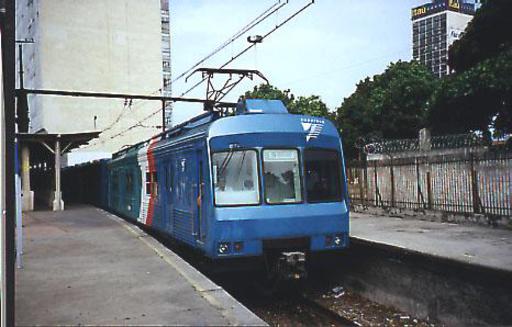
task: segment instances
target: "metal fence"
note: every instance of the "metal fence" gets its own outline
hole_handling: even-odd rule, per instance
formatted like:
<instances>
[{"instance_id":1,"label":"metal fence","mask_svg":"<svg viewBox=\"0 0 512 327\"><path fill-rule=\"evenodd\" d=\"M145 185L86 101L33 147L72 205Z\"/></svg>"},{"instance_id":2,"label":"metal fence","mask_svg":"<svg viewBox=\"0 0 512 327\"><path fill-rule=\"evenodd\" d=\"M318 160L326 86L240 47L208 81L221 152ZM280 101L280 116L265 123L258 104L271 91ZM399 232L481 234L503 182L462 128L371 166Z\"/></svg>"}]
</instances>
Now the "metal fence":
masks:
<instances>
[{"instance_id":1,"label":"metal fence","mask_svg":"<svg viewBox=\"0 0 512 327\"><path fill-rule=\"evenodd\" d=\"M476 213L494 216L505 216L512 217L512 152L487 152L476 154L429 156L394 159L390 157L386 159L363 162L358 161L352 162L347 165L348 188L352 203L370 206L434 210L457 213Z\"/></svg>"}]
</instances>

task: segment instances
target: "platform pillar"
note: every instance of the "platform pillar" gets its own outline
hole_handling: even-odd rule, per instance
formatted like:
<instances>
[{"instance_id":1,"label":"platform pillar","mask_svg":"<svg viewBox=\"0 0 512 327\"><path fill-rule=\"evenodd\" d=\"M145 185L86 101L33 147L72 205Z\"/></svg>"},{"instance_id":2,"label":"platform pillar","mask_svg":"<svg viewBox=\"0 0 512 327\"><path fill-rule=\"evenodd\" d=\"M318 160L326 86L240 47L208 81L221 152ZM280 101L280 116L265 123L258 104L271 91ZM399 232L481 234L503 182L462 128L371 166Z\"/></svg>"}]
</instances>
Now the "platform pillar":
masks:
<instances>
[{"instance_id":1,"label":"platform pillar","mask_svg":"<svg viewBox=\"0 0 512 327\"><path fill-rule=\"evenodd\" d=\"M55 193L53 203L53 211L59 211L64 210L64 203L62 199L61 184L61 150L60 137L57 137L55 144L55 148L54 152L55 156Z\"/></svg>"},{"instance_id":2,"label":"platform pillar","mask_svg":"<svg viewBox=\"0 0 512 327\"><path fill-rule=\"evenodd\" d=\"M31 189L30 182L30 149L28 145L24 144L21 147L21 168L22 190L22 211L34 211L34 193Z\"/></svg>"}]
</instances>

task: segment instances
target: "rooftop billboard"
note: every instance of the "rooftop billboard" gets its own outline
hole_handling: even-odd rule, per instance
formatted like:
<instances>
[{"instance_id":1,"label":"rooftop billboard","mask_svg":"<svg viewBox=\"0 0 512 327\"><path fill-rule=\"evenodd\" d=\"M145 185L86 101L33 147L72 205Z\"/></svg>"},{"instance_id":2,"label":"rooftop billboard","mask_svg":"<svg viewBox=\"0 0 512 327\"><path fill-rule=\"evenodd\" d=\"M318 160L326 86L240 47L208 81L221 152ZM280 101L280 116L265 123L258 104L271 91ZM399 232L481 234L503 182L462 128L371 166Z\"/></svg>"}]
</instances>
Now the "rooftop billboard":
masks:
<instances>
[{"instance_id":1,"label":"rooftop billboard","mask_svg":"<svg viewBox=\"0 0 512 327\"><path fill-rule=\"evenodd\" d=\"M433 2L425 4L421 6L416 7L412 9L411 14L412 20L427 16L435 13L444 11L448 10L462 13L472 15L475 13L475 8L474 4L466 3L462 0L434 0Z\"/></svg>"}]
</instances>

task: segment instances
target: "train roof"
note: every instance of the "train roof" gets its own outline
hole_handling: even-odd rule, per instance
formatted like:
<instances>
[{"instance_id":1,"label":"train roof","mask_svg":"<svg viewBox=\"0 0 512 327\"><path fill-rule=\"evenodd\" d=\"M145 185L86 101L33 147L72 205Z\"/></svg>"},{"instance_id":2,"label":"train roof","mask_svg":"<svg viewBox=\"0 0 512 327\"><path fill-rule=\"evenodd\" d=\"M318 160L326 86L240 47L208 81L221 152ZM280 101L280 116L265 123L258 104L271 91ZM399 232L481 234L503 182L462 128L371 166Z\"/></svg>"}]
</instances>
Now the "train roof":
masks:
<instances>
[{"instance_id":1,"label":"train roof","mask_svg":"<svg viewBox=\"0 0 512 327\"><path fill-rule=\"evenodd\" d=\"M148 147L152 143L157 142L154 148L170 144L183 142L184 140L199 137L206 137L211 138L219 136L223 136L256 133L289 133L293 134L302 133L306 136L310 133L320 133L324 136L339 137L338 131L327 118L302 115L290 114L282 102L277 100L247 99L237 106L234 116L223 116L218 112L208 112L191 119L149 139L119 151L113 155L112 160L126 157L137 156L139 149Z\"/></svg>"}]
</instances>

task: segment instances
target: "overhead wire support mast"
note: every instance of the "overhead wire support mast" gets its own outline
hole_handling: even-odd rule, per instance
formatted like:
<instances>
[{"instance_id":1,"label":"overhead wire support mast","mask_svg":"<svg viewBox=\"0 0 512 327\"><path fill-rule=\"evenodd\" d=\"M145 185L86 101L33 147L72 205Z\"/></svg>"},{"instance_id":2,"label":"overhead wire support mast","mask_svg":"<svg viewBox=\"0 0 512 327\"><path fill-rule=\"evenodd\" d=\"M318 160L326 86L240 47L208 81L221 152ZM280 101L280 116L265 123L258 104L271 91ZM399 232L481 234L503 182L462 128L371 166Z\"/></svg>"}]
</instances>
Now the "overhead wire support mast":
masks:
<instances>
[{"instance_id":1,"label":"overhead wire support mast","mask_svg":"<svg viewBox=\"0 0 512 327\"><path fill-rule=\"evenodd\" d=\"M309 3L291 15L264 35L261 38L260 43L267 37L273 33L285 24L294 18L299 14L315 3L315 0L311 0ZM245 53L256 45L258 43L251 43L251 45L247 47L234 56L229 60L219 67L221 69L225 67ZM208 77L205 77L195 84L190 88L180 95L183 96L189 93L205 81Z\"/></svg>"},{"instance_id":2,"label":"overhead wire support mast","mask_svg":"<svg viewBox=\"0 0 512 327\"><path fill-rule=\"evenodd\" d=\"M236 104L229 102L217 102L212 100L206 99L189 98L164 96L150 95L140 95L134 94L112 93L92 92L76 91L53 90L37 89L22 89L24 90L16 89L16 96L20 96L23 91L27 94L46 95L61 96L84 97L119 99L134 99L152 101L162 101L162 124L163 122L162 130L165 131L165 102L178 102L201 103L206 107L211 108L216 106L223 107L234 107Z\"/></svg>"}]
</instances>

